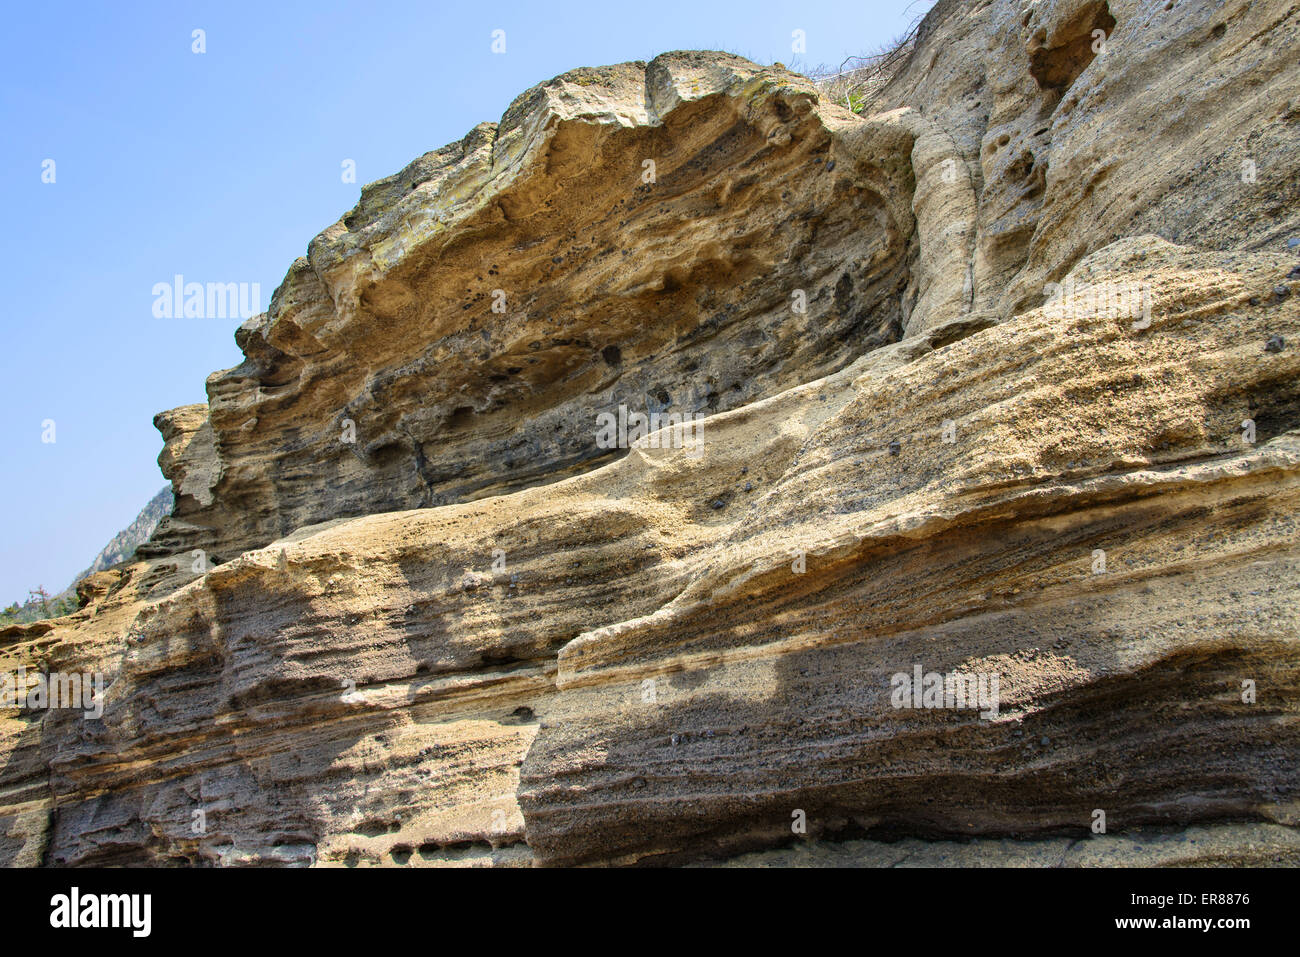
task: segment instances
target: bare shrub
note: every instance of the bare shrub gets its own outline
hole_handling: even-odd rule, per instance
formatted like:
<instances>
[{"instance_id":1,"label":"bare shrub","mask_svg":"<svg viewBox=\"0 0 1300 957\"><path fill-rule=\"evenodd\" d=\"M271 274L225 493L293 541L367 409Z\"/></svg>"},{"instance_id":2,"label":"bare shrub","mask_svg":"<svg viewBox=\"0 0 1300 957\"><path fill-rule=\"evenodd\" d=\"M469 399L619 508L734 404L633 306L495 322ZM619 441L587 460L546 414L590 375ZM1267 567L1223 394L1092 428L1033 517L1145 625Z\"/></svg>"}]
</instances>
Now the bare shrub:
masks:
<instances>
[{"instance_id":1,"label":"bare shrub","mask_svg":"<svg viewBox=\"0 0 1300 957\"><path fill-rule=\"evenodd\" d=\"M822 64L806 73L815 82L822 96L860 115L868 112L868 107L904 64L914 48L920 26L932 2L917 1L924 6L905 32L875 52L846 58L835 71Z\"/></svg>"}]
</instances>

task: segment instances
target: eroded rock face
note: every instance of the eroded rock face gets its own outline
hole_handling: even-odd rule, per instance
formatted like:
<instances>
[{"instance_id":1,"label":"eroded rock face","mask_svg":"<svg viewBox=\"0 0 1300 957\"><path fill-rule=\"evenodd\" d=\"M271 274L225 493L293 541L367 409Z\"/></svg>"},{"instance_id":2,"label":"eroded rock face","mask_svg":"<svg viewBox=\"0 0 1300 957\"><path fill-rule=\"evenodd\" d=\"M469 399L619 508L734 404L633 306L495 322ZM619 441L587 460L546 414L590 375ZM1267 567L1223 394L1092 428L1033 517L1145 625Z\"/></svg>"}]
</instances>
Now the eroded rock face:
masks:
<instances>
[{"instance_id":1,"label":"eroded rock face","mask_svg":"<svg viewBox=\"0 0 1300 957\"><path fill-rule=\"evenodd\" d=\"M1294 863L1296 859L1300 440L1300 279L1295 198L1300 81L1283 67L1300 25L1285 3L997 2L935 6L907 63L861 118L822 101L807 80L723 54L685 53L564 76L522 95L501 119L377 184L293 266L267 312L239 330L245 363L209 378L209 402L158 416L178 508L137 561L91 577L76 615L4 632L8 666L102 672L111 680L98 721L65 710L4 712L0 851L9 863L399 864L754 863ZM705 414L698 445L643 440L628 452L598 446L595 416L619 408ZM916 670L997 677L993 707L900 707L896 678Z\"/></svg>"},{"instance_id":2,"label":"eroded rock face","mask_svg":"<svg viewBox=\"0 0 1300 957\"><path fill-rule=\"evenodd\" d=\"M505 492L594 467L614 455L593 442L597 415L629 411L710 414L743 405L844 367L863 352L900 339L915 229L905 124L880 123L864 138L860 122L833 107L824 113L809 80L724 55L669 54L652 61L566 74L519 97L502 118L363 191L359 206L316 239L274 295L270 311L239 330L245 363L210 378L208 423L193 432L164 417L160 424L169 442L160 463L182 490L175 517L201 529L159 539L167 548L204 547L225 559L307 524L344 516L446 504Z\"/></svg>"}]
</instances>

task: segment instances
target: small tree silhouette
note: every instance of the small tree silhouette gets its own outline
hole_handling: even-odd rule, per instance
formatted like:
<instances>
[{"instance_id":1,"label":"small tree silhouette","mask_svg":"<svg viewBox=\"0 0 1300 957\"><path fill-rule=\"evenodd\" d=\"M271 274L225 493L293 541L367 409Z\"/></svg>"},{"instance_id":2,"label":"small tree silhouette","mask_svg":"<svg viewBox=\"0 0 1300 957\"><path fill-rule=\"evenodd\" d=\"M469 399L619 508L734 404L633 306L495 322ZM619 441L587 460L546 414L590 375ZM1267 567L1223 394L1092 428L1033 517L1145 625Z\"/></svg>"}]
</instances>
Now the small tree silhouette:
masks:
<instances>
[{"instance_id":1,"label":"small tree silhouette","mask_svg":"<svg viewBox=\"0 0 1300 957\"><path fill-rule=\"evenodd\" d=\"M45 617L49 617L49 600L50 596L43 586L39 585L35 590L29 590L29 603L35 602L39 602L42 612Z\"/></svg>"}]
</instances>

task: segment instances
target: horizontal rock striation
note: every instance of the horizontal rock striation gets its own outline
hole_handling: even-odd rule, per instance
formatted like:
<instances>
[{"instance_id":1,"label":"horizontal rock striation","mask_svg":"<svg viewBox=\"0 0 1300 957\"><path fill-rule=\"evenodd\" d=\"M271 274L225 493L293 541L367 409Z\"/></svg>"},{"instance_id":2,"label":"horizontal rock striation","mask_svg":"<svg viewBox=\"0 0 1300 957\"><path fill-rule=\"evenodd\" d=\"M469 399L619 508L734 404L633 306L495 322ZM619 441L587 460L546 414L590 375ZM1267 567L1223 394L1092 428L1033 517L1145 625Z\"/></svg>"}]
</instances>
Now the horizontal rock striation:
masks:
<instances>
[{"instance_id":1,"label":"horizontal rock striation","mask_svg":"<svg viewBox=\"0 0 1300 957\"><path fill-rule=\"evenodd\" d=\"M186 407L158 419L168 444L159 463L178 486L177 526L160 535L152 553L203 546L223 560L308 524L339 517L445 504L503 493L594 467L612 456L594 442L597 415L629 411L706 415L746 404L843 367L859 355L902 337L905 310L924 292L908 285L918 244L906 119L863 125L835 107L824 111L809 80L725 55L668 54L653 61L568 73L519 97L503 117L364 190L359 206L315 239L275 293L268 313L245 324L236 336L246 361L208 379L208 407Z\"/></svg>"},{"instance_id":2,"label":"horizontal rock striation","mask_svg":"<svg viewBox=\"0 0 1300 957\"><path fill-rule=\"evenodd\" d=\"M796 75L717 53L685 53L565 75L523 94L500 119L376 184L293 265L267 312L238 331L245 362L208 379L209 401L157 417L177 507L134 560L87 578L77 614L0 632L6 667L104 673L103 716L28 707L0 710L0 858L11 864L569 865L573 864L914 865L1295 864L1297 860L1300 645L1300 260L1295 200L1300 76L1285 67L1300 21L1286 3L941 2L927 15L909 59L856 117ZM619 410L702 415L692 442L675 426L612 450L597 442L597 416ZM934 708L897 687L915 673L975 675L995 697Z\"/></svg>"}]
</instances>

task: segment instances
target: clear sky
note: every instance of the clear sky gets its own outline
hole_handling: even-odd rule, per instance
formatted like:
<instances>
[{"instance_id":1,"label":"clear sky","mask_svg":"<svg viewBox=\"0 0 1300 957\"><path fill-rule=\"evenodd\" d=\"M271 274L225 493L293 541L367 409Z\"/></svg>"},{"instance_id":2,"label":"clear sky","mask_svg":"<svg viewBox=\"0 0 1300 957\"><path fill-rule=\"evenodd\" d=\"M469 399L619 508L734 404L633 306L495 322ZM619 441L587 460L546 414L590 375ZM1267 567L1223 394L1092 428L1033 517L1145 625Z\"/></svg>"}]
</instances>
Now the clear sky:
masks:
<instances>
[{"instance_id":1,"label":"clear sky","mask_svg":"<svg viewBox=\"0 0 1300 957\"><path fill-rule=\"evenodd\" d=\"M421 154L460 138L479 121L495 121L518 92L570 69L640 59L674 49L717 49L804 69L873 51L899 34L930 4L924 0L829 0L807 3L726 0L479 3L397 2L48 2L9 4L0 36L0 192L7 223L0 236L5 295L0 374L0 502L4 523L0 605L25 598L29 588L62 589L165 483L155 463L162 444L151 417L163 409L205 400L205 376L240 361L232 336L238 318L155 318L153 286L182 273L187 281L260 283L262 311L292 260L357 201L360 185L393 173ZM792 30L806 34L806 53L792 53ZM505 30L505 54L492 53L492 32ZM356 163L356 183L343 183L342 163ZM193 52L195 29L203 29L206 53Z\"/></svg>"}]
</instances>

